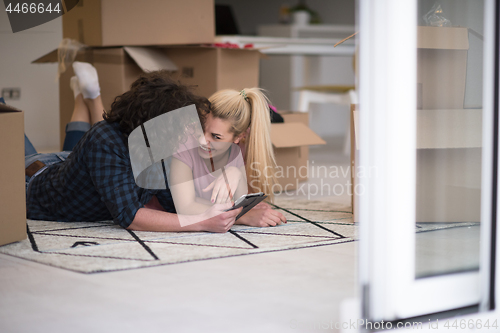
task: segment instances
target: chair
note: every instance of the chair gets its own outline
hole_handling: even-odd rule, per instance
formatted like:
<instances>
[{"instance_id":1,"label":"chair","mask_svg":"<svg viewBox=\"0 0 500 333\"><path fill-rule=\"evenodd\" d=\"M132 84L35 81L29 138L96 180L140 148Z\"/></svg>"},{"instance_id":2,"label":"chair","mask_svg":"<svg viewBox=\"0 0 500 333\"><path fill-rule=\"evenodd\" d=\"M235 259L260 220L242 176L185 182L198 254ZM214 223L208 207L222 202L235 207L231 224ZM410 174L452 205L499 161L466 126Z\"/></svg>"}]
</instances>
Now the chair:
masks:
<instances>
[{"instance_id":1,"label":"chair","mask_svg":"<svg viewBox=\"0 0 500 333\"><path fill-rule=\"evenodd\" d=\"M354 86L347 86L333 85L331 86L325 85L319 86L307 86L299 88L300 92L298 107L299 112L309 112L310 103L330 103L340 105L358 104L356 91ZM344 146L344 154L348 155L350 152L350 129L349 125L345 135Z\"/></svg>"}]
</instances>

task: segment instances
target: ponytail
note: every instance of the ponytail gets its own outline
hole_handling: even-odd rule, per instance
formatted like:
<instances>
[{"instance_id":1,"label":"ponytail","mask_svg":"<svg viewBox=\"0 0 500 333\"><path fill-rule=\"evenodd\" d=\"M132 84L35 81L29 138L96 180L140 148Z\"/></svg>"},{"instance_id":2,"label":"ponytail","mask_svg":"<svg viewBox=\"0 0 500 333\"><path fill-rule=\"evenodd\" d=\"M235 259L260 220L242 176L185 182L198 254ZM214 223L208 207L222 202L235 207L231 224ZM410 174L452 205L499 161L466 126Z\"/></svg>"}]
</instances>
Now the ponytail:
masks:
<instances>
[{"instance_id":1,"label":"ponytail","mask_svg":"<svg viewBox=\"0 0 500 333\"><path fill-rule=\"evenodd\" d=\"M247 146L245 159L247 171L247 178L249 182L250 191L263 192L269 196L272 202L274 198L273 188L276 183L275 170L276 164L270 134L271 126L269 107L269 101L259 88L244 89L251 106L251 115L250 132L247 139Z\"/></svg>"},{"instance_id":2,"label":"ponytail","mask_svg":"<svg viewBox=\"0 0 500 333\"><path fill-rule=\"evenodd\" d=\"M246 88L239 92L235 90L223 90L216 93L209 98L212 108L211 112L214 117L229 120L232 124L232 131L235 137L246 131L250 127L246 140L245 163L249 192L264 192L273 202L274 196L273 189L277 181L275 175L276 164L273 151L270 135L270 124L269 101L260 88Z\"/></svg>"}]
</instances>

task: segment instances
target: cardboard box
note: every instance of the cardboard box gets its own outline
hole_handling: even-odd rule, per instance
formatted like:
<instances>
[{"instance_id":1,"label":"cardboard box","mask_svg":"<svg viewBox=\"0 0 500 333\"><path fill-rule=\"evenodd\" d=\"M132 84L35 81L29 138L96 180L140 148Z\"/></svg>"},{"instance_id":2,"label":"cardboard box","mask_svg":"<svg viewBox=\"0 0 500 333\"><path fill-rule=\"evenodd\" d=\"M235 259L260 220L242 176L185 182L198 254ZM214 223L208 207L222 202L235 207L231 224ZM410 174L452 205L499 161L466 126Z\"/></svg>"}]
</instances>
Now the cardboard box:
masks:
<instances>
[{"instance_id":1,"label":"cardboard box","mask_svg":"<svg viewBox=\"0 0 500 333\"><path fill-rule=\"evenodd\" d=\"M0 151L3 157L0 166L0 245L2 245L25 239L27 237L26 230L26 208L24 164L24 115L22 111L13 108L0 103Z\"/></svg>"},{"instance_id":2,"label":"cardboard box","mask_svg":"<svg viewBox=\"0 0 500 333\"><path fill-rule=\"evenodd\" d=\"M464 104L467 61L467 55L469 47L468 32L468 28L458 27L439 27L419 26L417 32L417 109L462 109Z\"/></svg>"},{"instance_id":3,"label":"cardboard box","mask_svg":"<svg viewBox=\"0 0 500 333\"><path fill-rule=\"evenodd\" d=\"M277 174L279 184L282 191L293 190L297 188L298 182L302 182L308 179L307 169L309 152L308 146L311 145L325 144L326 142L322 139L308 127L309 121L309 114L301 112L291 112L279 111L284 119L284 123L277 123L271 124L271 140L273 144L276 161L278 167Z\"/></svg>"},{"instance_id":4,"label":"cardboard box","mask_svg":"<svg viewBox=\"0 0 500 333\"><path fill-rule=\"evenodd\" d=\"M164 69L170 70L173 76L185 84L196 86L194 92L202 96L208 97L219 90L230 88L240 90L244 88L257 87L259 80L259 67L260 51L253 49L228 49L198 46L194 47L130 47L108 48L85 48L78 53L75 60L92 63L96 68L98 73L104 107L108 111L115 97L127 91L132 83L145 71ZM65 126L70 121L74 106L74 97L69 85L70 79L74 74L71 65L60 77L59 82L61 148L65 135ZM57 49L32 62L34 63L58 62Z\"/></svg>"},{"instance_id":5,"label":"cardboard box","mask_svg":"<svg viewBox=\"0 0 500 333\"><path fill-rule=\"evenodd\" d=\"M182 83L197 86L196 93L202 96L208 97L217 91L224 89L233 89L240 90L244 88L259 87L259 63L261 56L260 50L254 49L233 49L206 47L173 47L164 49L166 56L173 61L178 68L176 75Z\"/></svg>"},{"instance_id":6,"label":"cardboard box","mask_svg":"<svg viewBox=\"0 0 500 333\"><path fill-rule=\"evenodd\" d=\"M91 46L151 45L200 44L214 42L215 35L214 6L213 0L185 0L181 1L169 0L149 0L145 1L129 0L80 0L75 7L63 15L63 37L77 40L84 44Z\"/></svg>"},{"instance_id":7,"label":"cardboard box","mask_svg":"<svg viewBox=\"0 0 500 333\"><path fill-rule=\"evenodd\" d=\"M455 110L417 110L417 146L416 212L416 222L480 222L481 188L481 157L482 135L482 109L457 109ZM351 108L351 165L356 169L359 156L359 112ZM354 221L358 222L358 198L355 194L352 198ZM355 172L351 177L354 185L358 183Z\"/></svg>"},{"instance_id":8,"label":"cardboard box","mask_svg":"<svg viewBox=\"0 0 500 333\"><path fill-rule=\"evenodd\" d=\"M459 109L455 110L417 110L417 145L416 222L480 222L481 190L481 165L482 129L482 109Z\"/></svg>"}]
</instances>

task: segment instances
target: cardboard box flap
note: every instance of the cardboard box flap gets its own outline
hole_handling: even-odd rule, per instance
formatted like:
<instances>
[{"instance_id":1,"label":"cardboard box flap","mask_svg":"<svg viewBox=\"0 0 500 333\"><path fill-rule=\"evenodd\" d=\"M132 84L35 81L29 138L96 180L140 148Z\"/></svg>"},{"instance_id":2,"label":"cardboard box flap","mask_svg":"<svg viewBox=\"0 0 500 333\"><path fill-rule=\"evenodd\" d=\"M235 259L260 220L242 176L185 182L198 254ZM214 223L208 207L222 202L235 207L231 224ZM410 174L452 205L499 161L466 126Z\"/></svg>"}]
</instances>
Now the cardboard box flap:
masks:
<instances>
[{"instance_id":1,"label":"cardboard box flap","mask_svg":"<svg viewBox=\"0 0 500 333\"><path fill-rule=\"evenodd\" d=\"M178 69L176 65L162 52L162 49L157 48L135 47L123 47L124 50L143 71L153 71L163 69L171 71L177 71ZM58 62L58 49L56 49L31 62L34 63L51 63ZM79 54L89 50L89 48L78 52ZM93 50L99 50L97 47Z\"/></svg>"},{"instance_id":2,"label":"cardboard box flap","mask_svg":"<svg viewBox=\"0 0 500 333\"><path fill-rule=\"evenodd\" d=\"M277 148L284 148L304 146L323 144L327 143L322 139L308 127L302 123L296 122L292 123L276 123L271 125L271 140L273 145Z\"/></svg>"},{"instance_id":3,"label":"cardboard box flap","mask_svg":"<svg viewBox=\"0 0 500 333\"><path fill-rule=\"evenodd\" d=\"M31 63L56 63L59 61L58 52L59 48L57 48L52 51L32 61ZM79 58L83 55L84 56L89 56L89 51L93 50L90 48L81 48L77 53L75 57L79 59L79 61L88 61L90 60L83 58Z\"/></svg>"},{"instance_id":4,"label":"cardboard box flap","mask_svg":"<svg viewBox=\"0 0 500 333\"><path fill-rule=\"evenodd\" d=\"M58 49L56 49L44 55L37 59L32 61L31 63L53 63L58 61Z\"/></svg>"},{"instance_id":5,"label":"cardboard box flap","mask_svg":"<svg viewBox=\"0 0 500 333\"><path fill-rule=\"evenodd\" d=\"M11 106L0 103L0 112L22 112L22 110L20 110Z\"/></svg>"},{"instance_id":6,"label":"cardboard box flap","mask_svg":"<svg viewBox=\"0 0 500 333\"><path fill-rule=\"evenodd\" d=\"M161 69L165 69L171 71L178 71L178 67L164 53L166 49L188 48L197 49L203 48L208 49L222 49L227 50L224 48L219 48L208 45L173 45L175 46L161 47L133 47L127 46L123 47L124 50L143 71L153 71ZM58 62L58 49L55 49L50 52L32 61L31 63L53 63ZM86 48L78 51L78 54L82 54L90 50L101 50L112 49L110 48ZM229 50L246 51L244 52L253 51L260 52L255 49L231 49Z\"/></svg>"},{"instance_id":7,"label":"cardboard box flap","mask_svg":"<svg viewBox=\"0 0 500 333\"><path fill-rule=\"evenodd\" d=\"M469 50L468 29L463 27L441 27L419 26L417 30L417 47L421 49L437 49L460 50Z\"/></svg>"},{"instance_id":8,"label":"cardboard box flap","mask_svg":"<svg viewBox=\"0 0 500 333\"><path fill-rule=\"evenodd\" d=\"M159 70L164 69L171 71L177 71L178 69L176 65L158 48L134 47L124 47L125 52L131 57L142 70L146 72Z\"/></svg>"}]
</instances>

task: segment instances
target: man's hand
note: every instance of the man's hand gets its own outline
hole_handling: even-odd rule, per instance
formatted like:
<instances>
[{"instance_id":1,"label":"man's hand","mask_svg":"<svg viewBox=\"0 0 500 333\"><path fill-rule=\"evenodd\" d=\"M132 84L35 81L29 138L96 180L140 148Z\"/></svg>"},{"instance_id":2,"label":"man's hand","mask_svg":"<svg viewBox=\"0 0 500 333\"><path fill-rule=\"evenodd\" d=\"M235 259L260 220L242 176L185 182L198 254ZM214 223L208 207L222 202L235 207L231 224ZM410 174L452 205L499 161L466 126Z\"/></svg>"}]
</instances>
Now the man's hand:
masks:
<instances>
[{"instance_id":1,"label":"man's hand","mask_svg":"<svg viewBox=\"0 0 500 333\"><path fill-rule=\"evenodd\" d=\"M233 206L230 202L225 204L216 204L209 209L206 213L207 219L203 221L198 223L200 231L204 231L224 233L230 230L233 225L235 221L236 216L241 212L242 208L237 209L225 212L225 210Z\"/></svg>"},{"instance_id":2,"label":"man's hand","mask_svg":"<svg viewBox=\"0 0 500 333\"><path fill-rule=\"evenodd\" d=\"M241 212L242 208L226 212L223 211L233 206L229 203L227 204L221 204L212 206L205 213L196 215L180 215L157 210L144 207L139 209L136 214L133 221L127 229L139 231L160 231L164 232L179 231L198 231L221 232L227 232L235 222L236 216Z\"/></svg>"},{"instance_id":3,"label":"man's hand","mask_svg":"<svg viewBox=\"0 0 500 333\"><path fill-rule=\"evenodd\" d=\"M229 193L228 185L233 196L234 196L240 180L242 176L242 172L236 167L230 166L231 167L224 168L227 178L228 183L227 184L223 174L222 174L208 186L201 191L206 192L212 190L211 202L217 204L229 202L231 199Z\"/></svg>"},{"instance_id":4,"label":"man's hand","mask_svg":"<svg viewBox=\"0 0 500 333\"><path fill-rule=\"evenodd\" d=\"M263 202L261 202L239 219L237 223L257 227L264 227L280 225L283 223L287 223L286 219L283 214L276 210L273 210L270 205Z\"/></svg>"}]
</instances>

